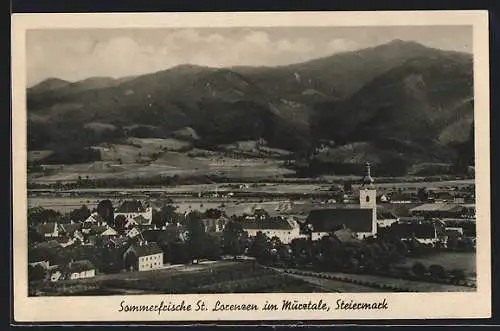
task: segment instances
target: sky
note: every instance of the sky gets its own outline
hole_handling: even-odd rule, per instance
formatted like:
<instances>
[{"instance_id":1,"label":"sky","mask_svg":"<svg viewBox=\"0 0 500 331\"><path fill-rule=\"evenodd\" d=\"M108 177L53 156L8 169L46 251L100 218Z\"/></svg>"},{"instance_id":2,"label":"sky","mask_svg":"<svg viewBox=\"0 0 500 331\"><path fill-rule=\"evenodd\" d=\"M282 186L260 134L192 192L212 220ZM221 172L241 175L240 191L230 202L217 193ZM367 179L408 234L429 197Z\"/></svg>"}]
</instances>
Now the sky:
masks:
<instances>
[{"instance_id":1,"label":"sky","mask_svg":"<svg viewBox=\"0 0 500 331\"><path fill-rule=\"evenodd\" d=\"M187 63L214 67L226 67L242 65L257 66L275 66L301 62L342 52L371 47L397 39L415 41L430 47L472 53L472 26L400 26L384 27L375 27L325 27L269 28L265 27L176 29L145 28L129 29L73 29L29 30L26 37L27 85L32 86L48 78L55 77L70 81L75 81L91 77L102 76L117 78L154 72Z\"/></svg>"}]
</instances>

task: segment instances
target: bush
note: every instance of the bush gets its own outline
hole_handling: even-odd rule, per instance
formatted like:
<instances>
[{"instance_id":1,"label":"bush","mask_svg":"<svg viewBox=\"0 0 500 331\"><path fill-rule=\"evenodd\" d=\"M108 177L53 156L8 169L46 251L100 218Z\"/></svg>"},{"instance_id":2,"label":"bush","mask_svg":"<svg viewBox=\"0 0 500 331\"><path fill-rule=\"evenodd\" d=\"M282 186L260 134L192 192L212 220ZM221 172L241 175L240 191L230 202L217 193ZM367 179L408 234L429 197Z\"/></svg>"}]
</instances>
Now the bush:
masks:
<instances>
[{"instance_id":1,"label":"bush","mask_svg":"<svg viewBox=\"0 0 500 331\"><path fill-rule=\"evenodd\" d=\"M452 278L455 282L459 284L462 281L466 279L466 275L463 269L454 269L450 271L450 274Z\"/></svg>"},{"instance_id":2,"label":"bush","mask_svg":"<svg viewBox=\"0 0 500 331\"><path fill-rule=\"evenodd\" d=\"M444 269L441 265L434 264L429 267L429 271L432 277L438 279L444 279L448 276L447 275Z\"/></svg>"},{"instance_id":3,"label":"bush","mask_svg":"<svg viewBox=\"0 0 500 331\"><path fill-rule=\"evenodd\" d=\"M412 268L412 272L418 277L423 277L427 273L427 269L421 262L416 262L413 266Z\"/></svg>"}]
</instances>

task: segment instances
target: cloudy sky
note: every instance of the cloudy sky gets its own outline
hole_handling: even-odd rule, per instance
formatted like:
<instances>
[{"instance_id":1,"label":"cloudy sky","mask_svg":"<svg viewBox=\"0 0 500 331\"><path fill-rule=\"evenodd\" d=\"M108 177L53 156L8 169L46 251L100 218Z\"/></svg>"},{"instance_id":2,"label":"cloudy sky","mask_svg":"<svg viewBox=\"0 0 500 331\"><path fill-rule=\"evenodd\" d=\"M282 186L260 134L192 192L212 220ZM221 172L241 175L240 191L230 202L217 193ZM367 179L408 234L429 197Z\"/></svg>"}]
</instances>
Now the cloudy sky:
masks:
<instances>
[{"instance_id":1,"label":"cloudy sky","mask_svg":"<svg viewBox=\"0 0 500 331\"><path fill-rule=\"evenodd\" d=\"M272 28L154 29L106 29L32 30L27 32L27 85L31 86L50 77L56 77L70 81L74 81L94 76L122 77L152 72L187 63L217 67L241 65L272 66L294 63L342 52L378 45L395 39L412 40L431 47L457 51L472 52L472 28L465 26L423 26L413 27L349 27Z\"/></svg>"}]
</instances>

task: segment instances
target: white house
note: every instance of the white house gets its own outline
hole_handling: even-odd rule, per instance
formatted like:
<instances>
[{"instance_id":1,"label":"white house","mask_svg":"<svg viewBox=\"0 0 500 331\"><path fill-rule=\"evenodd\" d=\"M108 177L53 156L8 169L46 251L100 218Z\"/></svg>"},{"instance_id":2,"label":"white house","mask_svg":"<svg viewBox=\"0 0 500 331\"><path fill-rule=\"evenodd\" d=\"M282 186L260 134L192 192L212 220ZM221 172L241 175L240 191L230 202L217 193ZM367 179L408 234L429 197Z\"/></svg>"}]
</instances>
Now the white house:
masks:
<instances>
[{"instance_id":1,"label":"white house","mask_svg":"<svg viewBox=\"0 0 500 331\"><path fill-rule=\"evenodd\" d=\"M56 238L63 234L64 233L64 229L61 225L56 222L48 222L50 223L45 223L38 225L37 230L38 233L45 238Z\"/></svg>"},{"instance_id":2,"label":"white house","mask_svg":"<svg viewBox=\"0 0 500 331\"><path fill-rule=\"evenodd\" d=\"M274 218L259 219L261 218L248 219L242 222L243 230L247 232L250 237L256 236L258 232L261 232L270 238L274 237L278 237L283 244L288 244L294 239L299 238L304 236L300 234L300 228L298 224L295 220L291 218L279 217L272 217Z\"/></svg>"},{"instance_id":3,"label":"white house","mask_svg":"<svg viewBox=\"0 0 500 331\"><path fill-rule=\"evenodd\" d=\"M115 218L119 215L123 215L127 220L128 224L130 219L134 221L130 223L134 223L138 225L145 226L150 226L152 222L152 207L144 207L140 201L136 200L127 201L123 202L121 206L117 208L114 214Z\"/></svg>"},{"instance_id":4,"label":"white house","mask_svg":"<svg viewBox=\"0 0 500 331\"><path fill-rule=\"evenodd\" d=\"M142 241L137 244L131 245L125 252L123 256L125 264L126 269L131 270L145 271L159 269L163 267L163 252L159 246L155 243L149 243L145 241Z\"/></svg>"},{"instance_id":5,"label":"white house","mask_svg":"<svg viewBox=\"0 0 500 331\"><path fill-rule=\"evenodd\" d=\"M67 267L67 272L68 278L73 280L76 279L82 279L95 277L96 273L95 267L94 266L90 261L86 260L82 260L80 261L70 262Z\"/></svg>"}]
</instances>

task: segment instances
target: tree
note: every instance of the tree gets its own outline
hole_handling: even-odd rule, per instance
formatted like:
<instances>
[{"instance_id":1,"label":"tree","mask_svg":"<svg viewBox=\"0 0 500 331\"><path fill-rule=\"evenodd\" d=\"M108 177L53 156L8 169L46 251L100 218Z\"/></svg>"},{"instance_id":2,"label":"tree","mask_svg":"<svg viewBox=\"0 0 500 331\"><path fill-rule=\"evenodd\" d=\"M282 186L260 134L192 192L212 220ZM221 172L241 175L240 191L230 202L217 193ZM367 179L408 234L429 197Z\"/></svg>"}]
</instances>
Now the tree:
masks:
<instances>
[{"instance_id":1,"label":"tree","mask_svg":"<svg viewBox=\"0 0 500 331\"><path fill-rule=\"evenodd\" d=\"M153 213L153 218L152 222L156 227L160 228L164 226L168 223L176 223L181 221L182 220L182 216L178 213L177 212L177 207L170 203L168 203L163 206L162 206L160 210Z\"/></svg>"},{"instance_id":2,"label":"tree","mask_svg":"<svg viewBox=\"0 0 500 331\"><path fill-rule=\"evenodd\" d=\"M114 227L116 231L120 234L124 234L126 230L126 225L127 221L125 216L121 214L119 215L117 215L114 220Z\"/></svg>"},{"instance_id":3,"label":"tree","mask_svg":"<svg viewBox=\"0 0 500 331\"><path fill-rule=\"evenodd\" d=\"M450 271L450 274L452 278L455 282L458 282L462 281L466 279L466 275L463 269L454 269Z\"/></svg>"},{"instance_id":4,"label":"tree","mask_svg":"<svg viewBox=\"0 0 500 331\"><path fill-rule=\"evenodd\" d=\"M254 238L252 244L249 249L249 255L254 257L260 262L264 263L269 260L271 247L269 239L266 235L259 231Z\"/></svg>"},{"instance_id":5,"label":"tree","mask_svg":"<svg viewBox=\"0 0 500 331\"><path fill-rule=\"evenodd\" d=\"M417 262L413 265L412 269L413 273L418 277L422 277L427 273L427 269L421 262Z\"/></svg>"},{"instance_id":6,"label":"tree","mask_svg":"<svg viewBox=\"0 0 500 331\"><path fill-rule=\"evenodd\" d=\"M61 217L61 213L58 212L51 209L47 209L40 207L36 207L28 209L28 224L31 225L35 225L43 223L50 222L58 221Z\"/></svg>"},{"instance_id":7,"label":"tree","mask_svg":"<svg viewBox=\"0 0 500 331\"><path fill-rule=\"evenodd\" d=\"M459 245L459 240L457 236L453 235L449 235L446 241L446 244L447 248L453 251L457 249Z\"/></svg>"},{"instance_id":8,"label":"tree","mask_svg":"<svg viewBox=\"0 0 500 331\"><path fill-rule=\"evenodd\" d=\"M98 215L102 217L106 223L110 225L114 225L114 211L112 202L108 199L99 202L97 206L97 211Z\"/></svg>"},{"instance_id":9,"label":"tree","mask_svg":"<svg viewBox=\"0 0 500 331\"><path fill-rule=\"evenodd\" d=\"M44 279L46 274L44 269L42 265L36 264L35 266L29 265L28 268L28 280L31 281L37 281L42 280Z\"/></svg>"},{"instance_id":10,"label":"tree","mask_svg":"<svg viewBox=\"0 0 500 331\"><path fill-rule=\"evenodd\" d=\"M70 219L76 222L82 222L86 220L91 214L90 210L89 209L86 205L82 205L81 207L70 212Z\"/></svg>"},{"instance_id":11,"label":"tree","mask_svg":"<svg viewBox=\"0 0 500 331\"><path fill-rule=\"evenodd\" d=\"M343 191L346 193L351 193L352 191L352 182L350 181L346 181L343 186Z\"/></svg>"},{"instance_id":12,"label":"tree","mask_svg":"<svg viewBox=\"0 0 500 331\"><path fill-rule=\"evenodd\" d=\"M238 255L243 253L246 247L246 242L248 238L247 232L243 230L241 223L235 220L230 220L227 224L224 229L223 234L223 246L225 253L234 255Z\"/></svg>"},{"instance_id":13,"label":"tree","mask_svg":"<svg viewBox=\"0 0 500 331\"><path fill-rule=\"evenodd\" d=\"M207 240L204 225L202 221L201 214L198 212L192 212L187 215L186 222L186 227L188 234L188 238L187 242L190 255L191 259L197 259L203 256L205 252L205 245Z\"/></svg>"},{"instance_id":14,"label":"tree","mask_svg":"<svg viewBox=\"0 0 500 331\"><path fill-rule=\"evenodd\" d=\"M429 196L427 189L424 187L422 187L418 189L417 194L418 199L422 202L426 202L428 200Z\"/></svg>"}]
</instances>

